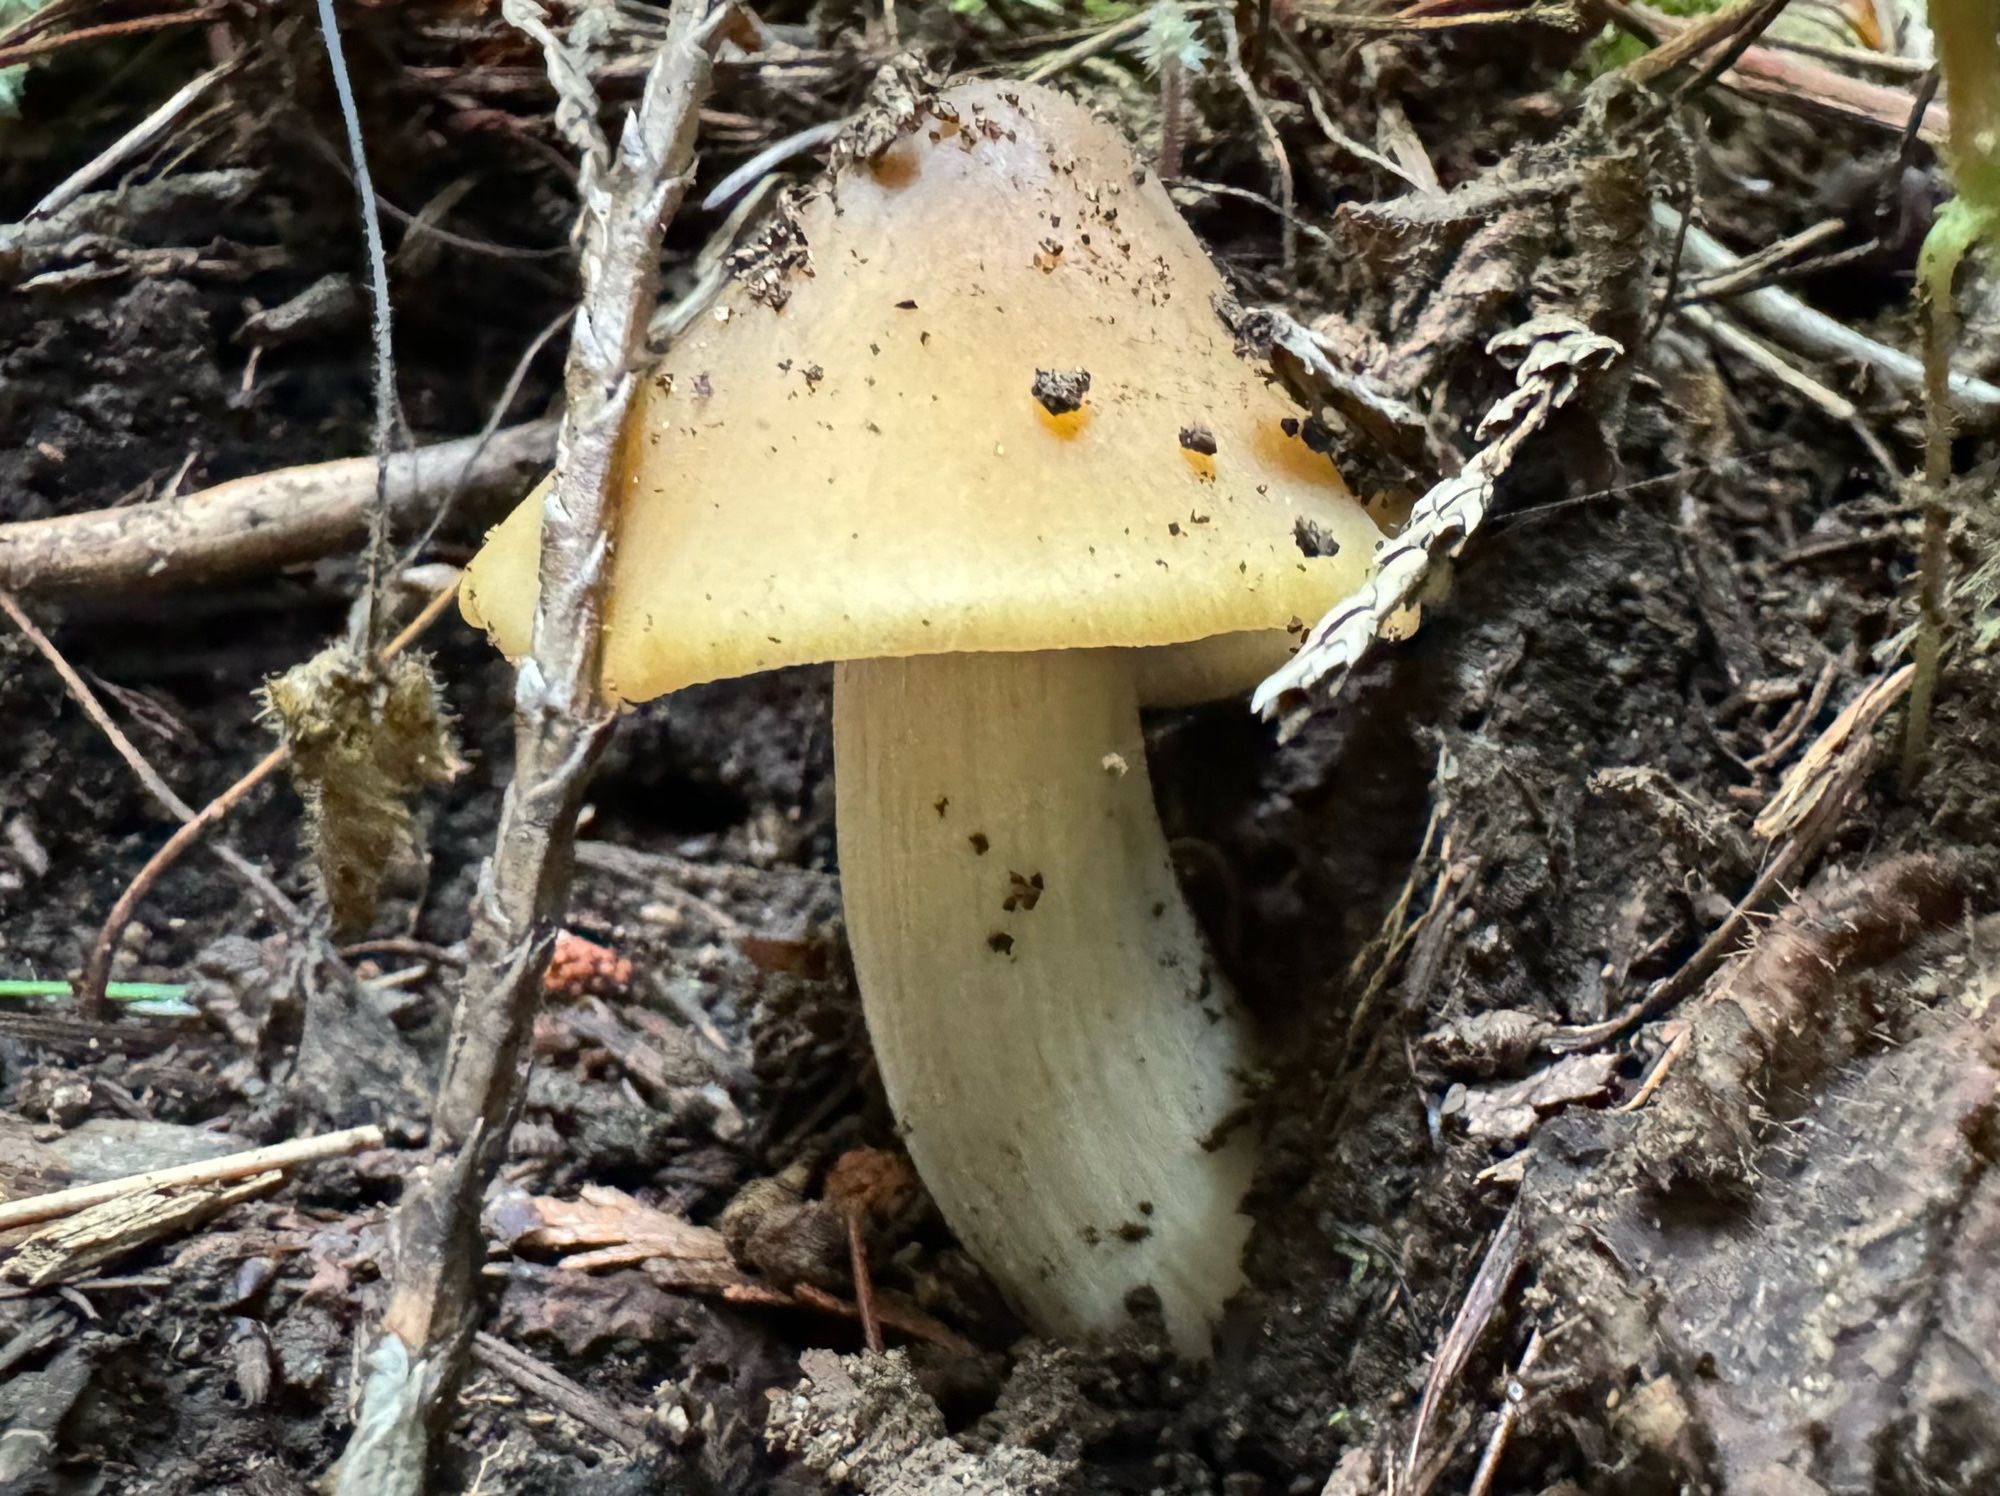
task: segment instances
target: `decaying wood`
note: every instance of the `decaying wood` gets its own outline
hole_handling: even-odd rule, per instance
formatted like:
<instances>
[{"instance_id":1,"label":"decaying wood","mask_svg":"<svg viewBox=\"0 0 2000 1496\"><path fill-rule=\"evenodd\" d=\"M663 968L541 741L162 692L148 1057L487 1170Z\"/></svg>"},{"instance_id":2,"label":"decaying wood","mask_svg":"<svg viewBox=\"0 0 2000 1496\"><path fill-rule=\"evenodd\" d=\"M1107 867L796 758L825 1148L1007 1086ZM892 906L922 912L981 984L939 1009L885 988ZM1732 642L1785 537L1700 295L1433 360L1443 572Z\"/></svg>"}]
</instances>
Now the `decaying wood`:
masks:
<instances>
[{"instance_id":1,"label":"decaying wood","mask_svg":"<svg viewBox=\"0 0 2000 1496\"><path fill-rule=\"evenodd\" d=\"M41 1223L130 1195L239 1180L273 1170L283 1170L384 1146L385 1133L372 1124L177 1166L0 1203L0 1230Z\"/></svg>"},{"instance_id":2,"label":"decaying wood","mask_svg":"<svg viewBox=\"0 0 2000 1496\"><path fill-rule=\"evenodd\" d=\"M1830 981L1846 970L1879 964L1908 947L1919 935L1953 924L1966 905L1965 871L1955 860L1908 853L1876 864L1855 877L1818 887L1792 903L1763 931L1752 950L1720 975L1691 1011L1672 1026L1670 1044L1642 1096L1658 1089L1661 1100L1642 1117L1642 1154L1676 1160L1676 1167L1726 1182L1750 1154L1754 1126L1773 1084L1803 1085L1848 1054L1853 1036L1819 1001ZM1673 1134L1673 1147L1645 1147L1647 1132Z\"/></svg>"},{"instance_id":3,"label":"decaying wood","mask_svg":"<svg viewBox=\"0 0 2000 1496\"><path fill-rule=\"evenodd\" d=\"M0 1267L0 1276L35 1288L78 1277L97 1266L169 1236L193 1229L236 1203L265 1193L284 1182L279 1170L267 1170L236 1184L191 1185L132 1193L88 1207L51 1224L19 1243Z\"/></svg>"}]
</instances>

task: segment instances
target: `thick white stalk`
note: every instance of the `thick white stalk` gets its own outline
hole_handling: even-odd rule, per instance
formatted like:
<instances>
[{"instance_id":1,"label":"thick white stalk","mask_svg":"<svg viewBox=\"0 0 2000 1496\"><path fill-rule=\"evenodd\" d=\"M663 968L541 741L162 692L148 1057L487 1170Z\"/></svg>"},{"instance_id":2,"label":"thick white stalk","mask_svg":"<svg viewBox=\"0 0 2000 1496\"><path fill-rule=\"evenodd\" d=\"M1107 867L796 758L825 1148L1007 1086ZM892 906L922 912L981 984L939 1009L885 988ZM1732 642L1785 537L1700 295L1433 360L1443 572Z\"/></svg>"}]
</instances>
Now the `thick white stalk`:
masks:
<instances>
[{"instance_id":1,"label":"thick white stalk","mask_svg":"<svg viewBox=\"0 0 2000 1496\"><path fill-rule=\"evenodd\" d=\"M1129 651L946 655L840 664L835 677L835 753L843 899L864 1008L886 1089L919 1172L957 1235L1039 1330L1069 1336L1125 1324L1127 1293L1146 1284L1157 1290L1178 1348L1203 1356L1223 1301L1238 1288L1248 1220L1238 1211L1255 1162L1248 1128L1225 1125L1240 1109L1248 1042L1178 890L1147 774Z\"/></svg>"}]
</instances>

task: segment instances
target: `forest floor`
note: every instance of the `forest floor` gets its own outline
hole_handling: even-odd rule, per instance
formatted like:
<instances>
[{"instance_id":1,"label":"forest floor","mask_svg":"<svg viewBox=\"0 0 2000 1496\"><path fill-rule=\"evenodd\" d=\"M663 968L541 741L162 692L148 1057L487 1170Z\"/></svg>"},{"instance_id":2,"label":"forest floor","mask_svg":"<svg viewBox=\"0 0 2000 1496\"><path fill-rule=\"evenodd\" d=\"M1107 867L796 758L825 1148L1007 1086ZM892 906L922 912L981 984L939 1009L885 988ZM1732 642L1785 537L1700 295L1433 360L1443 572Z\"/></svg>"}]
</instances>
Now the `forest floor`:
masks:
<instances>
[{"instance_id":1,"label":"forest floor","mask_svg":"<svg viewBox=\"0 0 2000 1496\"><path fill-rule=\"evenodd\" d=\"M1190 901L1269 1049L1247 1277L1204 1364L1182 1362L1142 1323L1109 1344L1061 1347L1030 1337L914 1189L871 1060L841 928L826 669L803 667L685 691L626 715L593 784L527 1107L486 1213L485 1314L434 1488L514 1492L1830 1493L2000 1490L2000 1008L2000 675L1977 589L1960 591L1923 774L1899 776L1921 507L1915 253L1946 185L1915 44L1881 35L1869 6L1791 14L1721 70L1631 68L1635 33L1684 25L1640 5L1279 4L1194 7L1174 195L1247 307L1281 307L1312 331L1342 384L1288 368L1354 485L1418 494L1463 464L1511 378L1486 345L1537 314L1575 317L1625 350L1522 450L1411 639L1382 646L1282 742L1238 700L1149 719L1150 767ZM343 632L361 587L359 509L280 557L245 544L140 565L38 522L176 506L224 481L369 452L371 377L366 261L322 37L302 8L62 0L0 35L0 63L29 62L0 156L0 582L49 642L0 626L0 979L78 979L114 907L178 821L78 700L84 690L188 812L207 806L273 749L260 688ZM463 769L417 805L422 848L334 959L295 787L271 775L150 887L115 943L114 979L175 988L165 1006L97 1016L69 999L0 1001L0 1492L290 1493L319 1488L349 1438L356 1335L381 1310L387 1215L417 1152L513 751L510 667L450 610L422 638L456 724ZM487 0L340 8L386 232L400 405L417 445L504 428L505 473L433 513L403 511L396 622L410 619L546 462L575 287L575 175L539 56ZM1140 53L1161 18L1126 4L824 4L772 3L725 48L702 120L698 177L668 237L667 301L759 223L707 194L769 144L856 112L886 62L1050 80L1103 108L1158 160L1162 90ZM356 1126L379 1127L315 1163L12 1224L9 1201ZM1972 384L1960 421L1950 550L1961 575L1991 560L1994 387ZM611 111L629 107L658 16L599 4L569 7ZM866 1355L833 1170L877 1178L862 1245L892 1354ZM2000 381L2000 308L1976 270L1963 278L1958 368ZM50 216L36 206L192 79L226 68ZM300 1059L335 961L355 1019ZM825 137L772 169L806 182ZM1673 230L1685 206L1722 249Z\"/></svg>"}]
</instances>

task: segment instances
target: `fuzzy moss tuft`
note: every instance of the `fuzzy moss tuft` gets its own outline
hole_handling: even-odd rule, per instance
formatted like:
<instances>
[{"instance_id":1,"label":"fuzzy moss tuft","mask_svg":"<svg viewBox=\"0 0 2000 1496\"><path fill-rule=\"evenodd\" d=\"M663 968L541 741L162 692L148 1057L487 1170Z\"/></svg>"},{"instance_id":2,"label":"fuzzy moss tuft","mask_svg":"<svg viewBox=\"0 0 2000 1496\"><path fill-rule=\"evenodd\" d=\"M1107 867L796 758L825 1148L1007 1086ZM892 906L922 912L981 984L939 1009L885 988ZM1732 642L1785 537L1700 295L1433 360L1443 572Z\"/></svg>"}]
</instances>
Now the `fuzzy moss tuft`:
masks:
<instances>
[{"instance_id":1,"label":"fuzzy moss tuft","mask_svg":"<svg viewBox=\"0 0 2000 1496\"><path fill-rule=\"evenodd\" d=\"M426 657L407 654L374 668L350 645L338 644L269 682L264 692L269 714L290 752L294 780L308 811L306 839L337 930L365 929L374 916L382 880L395 859L416 853L411 800L425 786L448 782L461 768L450 723Z\"/></svg>"}]
</instances>

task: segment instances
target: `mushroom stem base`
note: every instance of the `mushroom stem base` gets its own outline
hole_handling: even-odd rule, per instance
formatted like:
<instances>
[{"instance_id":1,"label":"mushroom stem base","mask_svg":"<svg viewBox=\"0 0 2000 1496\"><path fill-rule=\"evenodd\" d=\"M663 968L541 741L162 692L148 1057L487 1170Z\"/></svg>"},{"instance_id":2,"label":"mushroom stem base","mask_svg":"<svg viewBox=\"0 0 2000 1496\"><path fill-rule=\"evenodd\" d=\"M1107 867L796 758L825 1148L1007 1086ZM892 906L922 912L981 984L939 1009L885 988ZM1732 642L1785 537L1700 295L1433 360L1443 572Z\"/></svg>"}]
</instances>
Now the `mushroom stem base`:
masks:
<instances>
[{"instance_id":1,"label":"mushroom stem base","mask_svg":"<svg viewBox=\"0 0 2000 1496\"><path fill-rule=\"evenodd\" d=\"M1238 1211L1255 1162L1247 1128L1227 1126L1240 1109L1248 1042L1178 890L1147 774L1129 651L959 654L846 663L835 670L835 749L844 905L866 1016L886 1089L917 1168L955 1233L1039 1330L1069 1336L1126 1324L1128 1293L1150 1285L1182 1352L1204 1355L1223 1301L1242 1283L1240 1257L1250 1222Z\"/></svg>"}]
</instances>

